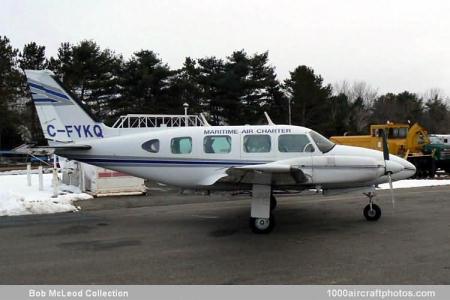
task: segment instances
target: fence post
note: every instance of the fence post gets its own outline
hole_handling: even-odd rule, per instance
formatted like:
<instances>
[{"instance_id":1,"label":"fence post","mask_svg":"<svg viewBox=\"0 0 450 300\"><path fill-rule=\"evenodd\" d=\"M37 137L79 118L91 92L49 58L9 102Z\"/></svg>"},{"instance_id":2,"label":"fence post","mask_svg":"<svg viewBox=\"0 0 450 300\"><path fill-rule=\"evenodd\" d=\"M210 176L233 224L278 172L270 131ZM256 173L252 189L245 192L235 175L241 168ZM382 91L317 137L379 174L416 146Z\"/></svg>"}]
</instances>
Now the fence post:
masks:
<instances>
[{"instance_id":1,"label":"fence post","mask_svg":"<svg viewBox=\"0 0 450 300\"><path fill-rule=\"evenodd\" d=\"M39 191L43 191L43 170L42 166L39 166L38 168L39 184Z\"/></svg>"},{"instance_id":2,"label":"fence post","mask_svg":"<svg viewBox=\"0 0 450 300\"><path fill-rule=\"evenodd\" d=\"M31 163L29 163L31 162L27 163L27 186L31 186L32 185L31 182Z\"/></svg>"},{"instance_id":3,"label":"fence post","mask_svg":"<svg viewBox=\"0 0 450 300\"><path fill-rule=\"evenodd\" d=\"M53 193L52 197L55 198L58 196L59 179L58 177L56 168L53 168L52 175L53 175L52 179Z\"/></svg>"}]
</instances>

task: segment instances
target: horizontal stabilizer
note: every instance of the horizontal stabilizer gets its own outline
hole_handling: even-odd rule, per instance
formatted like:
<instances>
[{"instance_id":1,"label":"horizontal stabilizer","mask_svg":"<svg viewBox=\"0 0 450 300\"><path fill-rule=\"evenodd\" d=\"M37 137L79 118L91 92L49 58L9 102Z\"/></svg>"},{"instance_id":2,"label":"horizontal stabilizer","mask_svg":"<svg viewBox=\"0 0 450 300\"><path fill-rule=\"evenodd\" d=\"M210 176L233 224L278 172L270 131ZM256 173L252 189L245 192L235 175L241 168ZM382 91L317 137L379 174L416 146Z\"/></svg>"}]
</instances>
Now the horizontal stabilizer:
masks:
<instances>
[{"instance_id":1,"label":"horizontal stabilizer","mask_svg":"<svg viewBox=\"0 0 450 300\"><path fill-rule=\"evenodd\" d=\"M24 144L22 145L17 147L12 150L12 152L23 154L34 155L49 155L54 154L55 150L87 150L91 149L91 145L69 144L65 145L43 146L36 146L28 144Z\"/></svg>"}]
</instances>

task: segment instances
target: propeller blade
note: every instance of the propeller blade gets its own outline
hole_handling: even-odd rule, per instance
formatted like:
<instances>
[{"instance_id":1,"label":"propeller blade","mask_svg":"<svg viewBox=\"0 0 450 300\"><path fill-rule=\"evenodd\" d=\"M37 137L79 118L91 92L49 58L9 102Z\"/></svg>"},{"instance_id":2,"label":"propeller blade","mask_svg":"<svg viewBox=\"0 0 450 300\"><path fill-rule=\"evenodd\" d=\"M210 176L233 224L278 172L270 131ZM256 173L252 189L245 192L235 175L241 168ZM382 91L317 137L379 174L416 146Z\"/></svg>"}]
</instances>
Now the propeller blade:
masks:
<instances>
[{"instance_id":1,"label":"propeller blade","mask_svg":"<svg viewBox=\"0 0 450 300\"><path fill-rule=\"evenodd\" d=\"M394 195L393 186L391 175L391 173L388 173L389 182L390 190L392 205L393 209L395 209L395 199Z\"/></svg>"},{"instance_id":2,"label":"propeller blade","mask_svg":"<svg viewBox=\"0 0 450 300\"><path fill-rule=\"evenodd\" d=\"M383 148L383 152L384 160L389 160L389 150L387 142L387 138L386 135L385 130L381 129L379 132L382 138Z\"/></svg>"},{"instance_id":3,"label":"propeller blade","mask_svg":"<svg viewBox=\"0 0 450 300\"><path fill-rule=\"evenodd\" d=\"M385 165L385 175L387 175L389 180L389 183L391 198L393 209L395 209L395 198L393 189L392 176L391 178L392 172L393 171L389 171L388 172L386 160L387 162L390 158L389 150L387 141L387 137L385 131L386 130L380 130L379 133L382 138L383 148L383 154Z\"/></svg>"}]
</instances>

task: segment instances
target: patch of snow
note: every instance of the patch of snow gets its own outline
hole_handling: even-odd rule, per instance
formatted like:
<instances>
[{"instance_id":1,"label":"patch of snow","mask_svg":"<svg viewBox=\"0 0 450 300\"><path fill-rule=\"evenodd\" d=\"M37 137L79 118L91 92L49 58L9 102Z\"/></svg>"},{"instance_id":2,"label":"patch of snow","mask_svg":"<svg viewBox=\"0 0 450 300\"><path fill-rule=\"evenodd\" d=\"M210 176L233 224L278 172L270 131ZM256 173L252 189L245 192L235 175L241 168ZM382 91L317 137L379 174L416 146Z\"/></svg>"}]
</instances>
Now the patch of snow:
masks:
<instances>
[{"instance_id":1,"label":"patch of snow","mask_svg":"<svg viewBox=\"0 0 450 300\"><path fill-rule=\"evenodd\" d=\"M426 179L409 179L405 180L402 180L393 182L393 188L396 189L408 188L421 187L433 186L450 185L450 180L446 180ZM384 190L385 189L389 189L389 183L385 183L379 185L378 189Z\"/></svg>"},{"instance_id":2,"label":"patch of snow","mask_svg":"<svg viewBox=\"0 0 450 300\"><path fill-rule=\"evenodd\" d=\"M52 174L43 174L43 191L38 191L38 175L34 173L31 177L32 186L27 186L27 175L0 175L0 216L4 216L34 214L42 214L62 212L75 211L79 209L72 203L76 200L83 200L92 198L92 196L81 192L77 187L60 184L59 189L59 196L52 198L53 189L51 185L52 181Z\"/></svg>"},{"instance_id":3,"label":"patch of snow","mask_svg":"<svg viewBox=\"0 0 450 300\"><path fill-rule=\"evenodd\" d=\"M0 176L7 175L22 175L27 174L27 170L25 169L23 170L16 170L2 171L0 172ZM53 171L49 168L45 168L44 166L43 171L43 173L50 173ZM31 172L31 174L38 174L38 169L32 169Z\"/></svg>"}]
</instances>

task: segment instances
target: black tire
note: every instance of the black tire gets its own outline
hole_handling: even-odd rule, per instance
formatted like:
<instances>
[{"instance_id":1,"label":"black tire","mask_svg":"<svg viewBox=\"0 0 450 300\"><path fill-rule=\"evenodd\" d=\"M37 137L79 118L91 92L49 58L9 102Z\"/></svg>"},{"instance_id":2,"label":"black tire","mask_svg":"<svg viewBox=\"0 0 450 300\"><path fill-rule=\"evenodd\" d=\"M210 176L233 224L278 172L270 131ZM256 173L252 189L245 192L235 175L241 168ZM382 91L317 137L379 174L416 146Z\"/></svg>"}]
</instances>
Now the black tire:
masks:
<instances>
[{"instance_id":1,"label":"black tire","mask_svg":"<svg viewBox=\"0 0 450 300\"><path fill-rule=\"evenodd\" d=\"M250 228L252 229L253 233L260 234L265 234L270 233L273 229L275 225L275 219L273 215L272 216L271 214L269 219L259 218L250 218ZM262 224L262 222L267 222L268 220L268 224Z\"/></svg>"},{"instance_id":2,"label":"black tire","mask_svg":"<svg viewBox=\"0 0 450 300\"><path fill-rule=\"evenodd\" d=\"M429 178L433 179L435 177L436 171L437 169L435 160L433 159L428 172Z\"/></svg>"},{"instance_id":3,"label":"black tire","mask_svg":"<svg viewBox=\"0 0 450 300\"><path fill-rule=\"evenodd\" d=\"M273 211L277 206L277 201L273 194L271 194L270 201L270 211Z\"/></svg>"},{"instance_id":4,"label":"black tire","mask_svg":"<svg viewBox=\"0 0 450 300\"><path fill-rule=\"evenodd\" d=\"M375 204L372 204L372 211L370 208L370 204L369 204L364 208L363 212L364 216L365 217L367 221L377 221L381 216L381 210L379 206Z\"/></svg>"}]
</instances>

